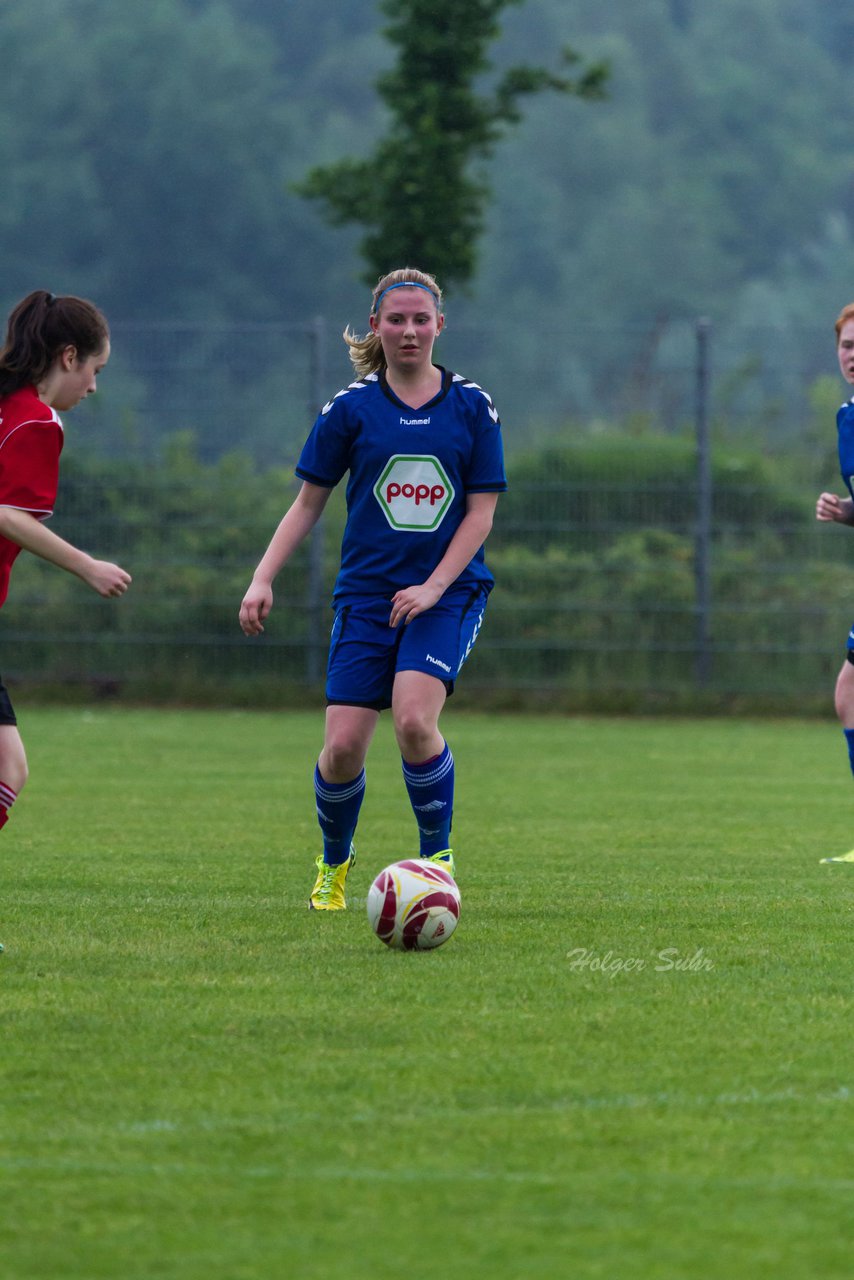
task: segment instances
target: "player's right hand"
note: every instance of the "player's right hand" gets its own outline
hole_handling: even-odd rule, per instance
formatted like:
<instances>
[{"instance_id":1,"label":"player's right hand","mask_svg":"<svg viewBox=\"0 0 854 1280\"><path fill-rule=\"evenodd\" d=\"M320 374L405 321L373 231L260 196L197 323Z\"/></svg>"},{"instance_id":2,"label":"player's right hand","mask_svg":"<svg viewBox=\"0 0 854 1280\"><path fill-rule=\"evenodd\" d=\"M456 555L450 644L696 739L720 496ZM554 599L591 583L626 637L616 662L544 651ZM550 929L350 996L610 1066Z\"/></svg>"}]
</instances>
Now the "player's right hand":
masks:
<instances>
[{"instance_id":1,"label":"player's right hand","mask_svg":"<svg viewBox=\"0 0 854 1280\"><path fill-rule=\"evenodd\" d=\"M264 631L263 622L269 614L273 603L273 595L271 587L266 584L257 584L253 582L246 594L241 604L239 614L240 627L247 636L258 635Z\"/></svg>"}]
</instances>

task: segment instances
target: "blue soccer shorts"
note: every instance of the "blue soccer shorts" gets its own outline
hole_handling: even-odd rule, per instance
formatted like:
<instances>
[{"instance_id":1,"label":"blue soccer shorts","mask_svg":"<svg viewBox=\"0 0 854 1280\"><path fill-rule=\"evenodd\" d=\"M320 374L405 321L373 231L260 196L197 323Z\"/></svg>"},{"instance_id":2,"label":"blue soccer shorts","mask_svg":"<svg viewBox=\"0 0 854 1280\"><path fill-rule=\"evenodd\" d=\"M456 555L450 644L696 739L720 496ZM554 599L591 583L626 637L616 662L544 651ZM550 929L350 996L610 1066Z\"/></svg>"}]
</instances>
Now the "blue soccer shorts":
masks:
<instances>
[{"instance_id":1,"label":"blue soccer shorts","mask_svg":"<svg viewBox=\"0 0 854 1280\"><path fill-rule=\"evenodd\" d=\"M342 606L337 610L332 628L327 673L326 697L329 703L364 706L379 710L391 707L395 675L402 671L419 671L436 677L444 683L449 695L453 692L454 683L476 640L482 624L488 595L488 587L448 590L432 608L394 629L389 624L391 600L372 597Z\"/></svg>"}]
</instances>

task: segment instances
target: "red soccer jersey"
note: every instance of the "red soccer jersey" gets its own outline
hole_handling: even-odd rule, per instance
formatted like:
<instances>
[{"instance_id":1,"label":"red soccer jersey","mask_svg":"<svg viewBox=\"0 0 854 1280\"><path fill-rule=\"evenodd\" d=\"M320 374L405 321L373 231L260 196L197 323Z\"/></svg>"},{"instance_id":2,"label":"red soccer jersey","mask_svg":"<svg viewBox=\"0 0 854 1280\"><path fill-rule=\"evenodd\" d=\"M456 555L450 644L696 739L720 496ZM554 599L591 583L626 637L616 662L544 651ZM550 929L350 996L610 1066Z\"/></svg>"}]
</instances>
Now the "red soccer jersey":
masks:
<instances>
[{"instance_id":1,"label":"red soccer jersey","mask_svg":"<svg viewBox=\"0 0 854 1280\"><path fill-rule=\"evenodd\" d=\"M0 401L0 507L13 507L30 513L38 519L45 519L52 514L57 492L59 472L59 458L63 444L63 429L58 414L39 398L33 386L27 386L16 391ZM6 600L12 566L20 550L20 546L0 535L0 607Z\"/></svg>"}]
</instances>

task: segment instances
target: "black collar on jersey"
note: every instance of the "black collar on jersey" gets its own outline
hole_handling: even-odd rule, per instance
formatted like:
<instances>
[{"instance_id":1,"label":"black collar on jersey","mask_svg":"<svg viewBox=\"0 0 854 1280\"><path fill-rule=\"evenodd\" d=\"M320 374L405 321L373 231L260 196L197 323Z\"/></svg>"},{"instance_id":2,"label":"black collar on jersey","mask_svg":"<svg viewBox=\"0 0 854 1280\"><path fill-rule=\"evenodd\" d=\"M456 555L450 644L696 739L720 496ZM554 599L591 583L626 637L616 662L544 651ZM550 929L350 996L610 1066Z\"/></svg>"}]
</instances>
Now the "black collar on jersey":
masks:
<instances>
[{"instance_id":1,"label":"black collar on jersey","mask_svg":"<svg viewBox=\"0 0 854 1280\"><path fill-rule=\"evenodd\" d=\"M430 408L442 400L447 394L453 382L454 377L453 373L441 366L434 366L441 371L442 379L440 391L429 401L415 409L401 401L388 384L386 367L382 367L378 374L379 385L386 397L397 406L410 413L415 412L419 413Z\"/></svg>"}]
</instances>

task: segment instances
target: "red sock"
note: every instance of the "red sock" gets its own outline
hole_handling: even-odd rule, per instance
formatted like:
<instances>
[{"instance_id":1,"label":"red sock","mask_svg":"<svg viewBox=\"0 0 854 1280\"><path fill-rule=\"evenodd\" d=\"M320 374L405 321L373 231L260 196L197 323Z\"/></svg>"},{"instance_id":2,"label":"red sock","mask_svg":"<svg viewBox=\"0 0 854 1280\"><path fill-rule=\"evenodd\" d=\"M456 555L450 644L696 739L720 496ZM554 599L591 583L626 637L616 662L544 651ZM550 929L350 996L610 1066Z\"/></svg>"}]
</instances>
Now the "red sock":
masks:
<instances>
[{"instance_id":1,"label":"red sock","mask_svg":"<svg viewBox=\"0 0 854 1280\"><path fill-rule=\"evenodd\" d=\"M10 787L6 784L0 781L0 830L4 826L8 819L8 811L17 798L17 793Z\"/></svg>"}]
</instances>

